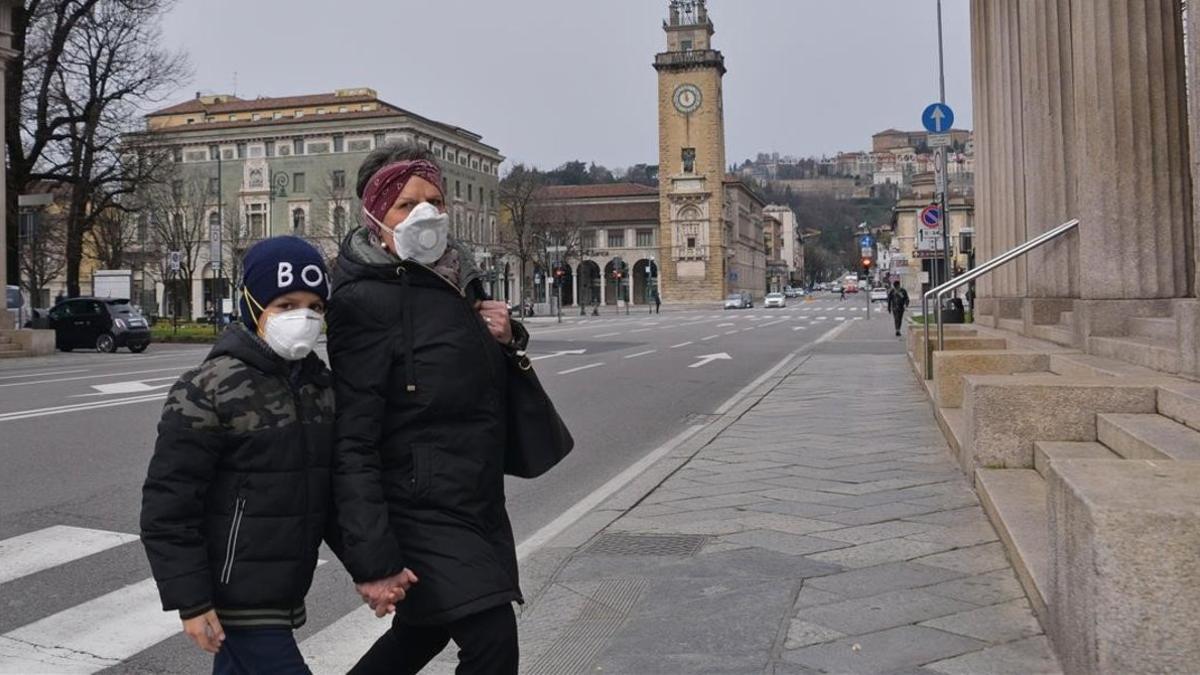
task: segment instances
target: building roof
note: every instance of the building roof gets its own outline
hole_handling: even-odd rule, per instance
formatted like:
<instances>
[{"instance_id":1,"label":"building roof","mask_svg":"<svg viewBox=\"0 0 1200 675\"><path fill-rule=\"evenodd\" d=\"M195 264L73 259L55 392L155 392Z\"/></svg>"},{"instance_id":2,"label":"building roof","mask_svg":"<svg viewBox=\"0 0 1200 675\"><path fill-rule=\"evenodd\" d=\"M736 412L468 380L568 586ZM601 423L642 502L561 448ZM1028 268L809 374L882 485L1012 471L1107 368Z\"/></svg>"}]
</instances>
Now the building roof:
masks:
<instances>
[{"instance_id":1,"label":"building roof","mask_svg":"<svg viewBox=\"0 0 1200 675\"><path fill-rule=\"evenodd\" d=\"M201 113L214 115L295 107L307 107L323 105L335 106L375 102L380 100L372 93L365 92L352 95L334 93L280 97L258 97L254 99L243 99L230 95L222 95L207 97L198 97L191 100L148 113L146 117L193 113Z\"/></svg>"},{"instance_id":2,"label":"building roof","mask_svg":"<svg viewBox=\"0 0 1200 675\"><path fill-rule=\"evenodd\" d=\"M632 183L613 183L609 184L550 186L542 189L543 198L555 200L578 199L618 198L625 197L658 197L659 193L658 188Z\"/></svg>"},{"instance_id":3,"label":"building roof","mask_svg":"<svg viewBox=\"0 0 1200 675\"><path fill-rule=\"evenodd\" d=\"M150 129L149 133L169 133L260 127L288 124L327 123L349 120L379 118L402 115L427 123L467 138L497 152L495 147L482 143L482 136L467 129L428 118L381 100L372 89L340 90L334 93L281 97L260 97L253 99L243 99L226 95L202 96L148 113L145 117L148 121L152 118L193 113L214 116L261 111L276 111L289 108L309 108L328 104L332 110L326 115L308 114L301 117L265 117L261 119L221 120L206 121L202 118L191 124ZM379 106L374 110L350 110L344 113L336 111L339 106L359 105L373 102Z\"/></svg>"}]
</instances>

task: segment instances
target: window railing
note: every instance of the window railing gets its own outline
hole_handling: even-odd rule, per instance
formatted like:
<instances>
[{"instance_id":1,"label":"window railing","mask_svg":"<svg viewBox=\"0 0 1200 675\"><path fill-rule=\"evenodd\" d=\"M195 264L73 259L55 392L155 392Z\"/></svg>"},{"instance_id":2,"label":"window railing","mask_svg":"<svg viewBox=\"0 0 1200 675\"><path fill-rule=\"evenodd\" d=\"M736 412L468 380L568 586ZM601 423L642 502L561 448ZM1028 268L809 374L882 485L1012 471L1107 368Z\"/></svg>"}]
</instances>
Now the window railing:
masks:
<instances>
[{"instance_id":1,"label":"window railing","mask_svg":"<svg viewBox=\"0 0 1200 675\"><path fill-rule=\"evenodd\" d=\"M695 246L696 247L677 246L673 248L673 256L678 260L688 260L707 259L709 255L709 247L705 245Z\"/></svg>"}]
</instances>

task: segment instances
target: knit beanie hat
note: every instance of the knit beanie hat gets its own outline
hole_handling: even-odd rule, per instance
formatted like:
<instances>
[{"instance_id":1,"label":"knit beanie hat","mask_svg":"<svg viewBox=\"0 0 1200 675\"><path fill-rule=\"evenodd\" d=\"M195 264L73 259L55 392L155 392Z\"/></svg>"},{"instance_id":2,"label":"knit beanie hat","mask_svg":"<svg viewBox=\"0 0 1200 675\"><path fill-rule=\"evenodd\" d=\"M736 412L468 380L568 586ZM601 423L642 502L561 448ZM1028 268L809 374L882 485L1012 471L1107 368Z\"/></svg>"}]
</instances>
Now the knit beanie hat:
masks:
<instances>
[{"instance_id":1,"label":"knit beanie hat","mask_svg":"<svg viewBox=\"0 0 1200 675\"><path fill-rule=\"evenodd\" d=\"M279 236L264 240L252 246L244 255L240 309L242 320L253 332L257 332L257 320L267 305L280 296L296 291L309 291L326 300L329 296L328 273L320 252L308 242L295 236Z\"/></svg>"}]
</instances>

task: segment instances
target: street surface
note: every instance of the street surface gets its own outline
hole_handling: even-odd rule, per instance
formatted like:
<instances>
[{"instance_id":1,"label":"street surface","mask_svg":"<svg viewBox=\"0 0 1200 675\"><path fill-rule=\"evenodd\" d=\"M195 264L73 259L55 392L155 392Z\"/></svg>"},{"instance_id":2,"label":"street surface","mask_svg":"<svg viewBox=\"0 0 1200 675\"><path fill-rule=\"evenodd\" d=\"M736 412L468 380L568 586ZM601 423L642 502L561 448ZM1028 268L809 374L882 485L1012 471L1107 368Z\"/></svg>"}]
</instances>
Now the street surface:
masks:
<instances>
[{"instance_id":1,"label":"street surface","mask_svg":"<svg viewBox=\"0 0 1200 675\"><path fill-rule=\"evenodd\" d=\"M0 672L28 672L29 663L52 663L49 672L207 672L210 660L180 634L176 615L162 613L137 536L140 491L164 394L180 373L199 362L208 351L205 345L152 345L145 355L73 353L27 362L0 364L0 540ZM550 475L535 481L509 481L509 507L518 543L526 540L659 446L717 413L725 402L788 356L844 322L867 317L865 297L858 295L846 299L791 300L785 309L679 311L647 316L638 312L616 315L611 307L601 317L571 317L560 325L539 318L531 323L531 356L542 380L576 438L576 451ZM298 633L302 644L361 606L347 576L333 555L325 555L308 599L309 623ZM872 314L882 334L890 334L889 319L878 304Z\"/></svg>"}]
</instances>

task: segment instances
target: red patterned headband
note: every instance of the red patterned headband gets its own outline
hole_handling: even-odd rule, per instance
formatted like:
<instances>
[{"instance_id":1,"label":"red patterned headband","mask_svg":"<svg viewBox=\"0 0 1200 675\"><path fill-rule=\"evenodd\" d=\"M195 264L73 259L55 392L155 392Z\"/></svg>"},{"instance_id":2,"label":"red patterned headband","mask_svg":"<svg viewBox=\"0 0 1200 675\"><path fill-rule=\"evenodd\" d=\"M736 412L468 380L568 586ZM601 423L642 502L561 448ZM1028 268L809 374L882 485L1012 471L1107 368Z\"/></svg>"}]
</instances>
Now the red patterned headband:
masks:
<instances>
[{"instance_id":1,"label":"red patterned headband","mask_svg":"<svg viewBox=\"0 0 1200 675\"><path fill-rule=\"evenodd\" d=\"M441 172L437 164L428 160L421 159L400 161L387 165L380 169L372 176L364 190L362 198L363 208L376 219L381 222L408 182L414 176L419 177L435 185L439 191L442 189ZM378 234L379 226L370 218L364 218L364 225Z\"/></svg>"}]
</instances>

